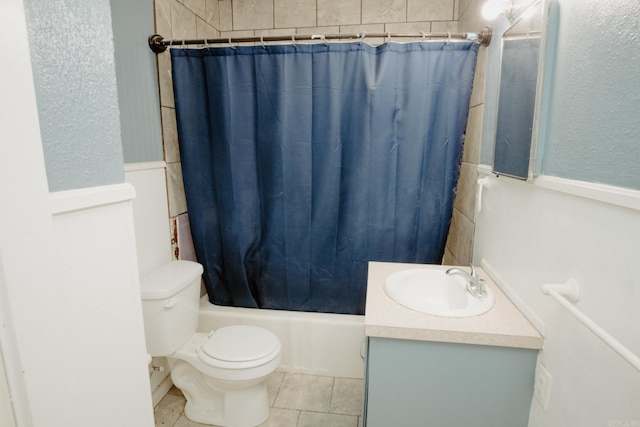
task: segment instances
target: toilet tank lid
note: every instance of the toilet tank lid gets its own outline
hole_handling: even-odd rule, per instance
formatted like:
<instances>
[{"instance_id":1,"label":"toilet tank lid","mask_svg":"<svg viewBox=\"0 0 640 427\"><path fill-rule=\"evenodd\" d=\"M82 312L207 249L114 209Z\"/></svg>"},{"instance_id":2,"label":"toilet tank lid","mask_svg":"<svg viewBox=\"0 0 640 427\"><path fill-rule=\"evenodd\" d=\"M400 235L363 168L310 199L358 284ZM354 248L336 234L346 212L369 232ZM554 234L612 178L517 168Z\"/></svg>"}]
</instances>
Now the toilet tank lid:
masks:
<instances>
[{"instance_id":1,"label":"toilet tank lid","mask_svg":"<svg viewBox=\"0 0 640 427\"><path fill-rule=\"evenodd\" d=\"M201 276L203 272L203 267L198 263L190 261L181 260L177 260L164 265L148 274L142 278L140 283L142 300L153 300L170 298L179 292Z\"/></svg>"}]
</instances>

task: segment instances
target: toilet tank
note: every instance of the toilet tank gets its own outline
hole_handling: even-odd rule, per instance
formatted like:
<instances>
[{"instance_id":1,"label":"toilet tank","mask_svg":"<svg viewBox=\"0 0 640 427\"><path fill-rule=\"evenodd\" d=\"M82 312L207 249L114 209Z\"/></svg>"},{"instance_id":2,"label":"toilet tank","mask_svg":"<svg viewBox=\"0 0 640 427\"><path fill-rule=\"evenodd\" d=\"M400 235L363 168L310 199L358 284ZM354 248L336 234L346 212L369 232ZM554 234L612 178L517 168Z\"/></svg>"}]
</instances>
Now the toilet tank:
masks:
<instances>
[{"instance_id":1,"label":"toilet tank","mask_svg":"<svg viewBox=\"0 0 640 427\"><path fill-rule=\"evenodd\" d=\"M198 322L200 291L200 280L204 268L198 263L189 261L177 260L164 265L145 276L140 281L145 335L147 351L153 357L170 355L189 339L196 330Z\"/></svg>"}]
</instances>

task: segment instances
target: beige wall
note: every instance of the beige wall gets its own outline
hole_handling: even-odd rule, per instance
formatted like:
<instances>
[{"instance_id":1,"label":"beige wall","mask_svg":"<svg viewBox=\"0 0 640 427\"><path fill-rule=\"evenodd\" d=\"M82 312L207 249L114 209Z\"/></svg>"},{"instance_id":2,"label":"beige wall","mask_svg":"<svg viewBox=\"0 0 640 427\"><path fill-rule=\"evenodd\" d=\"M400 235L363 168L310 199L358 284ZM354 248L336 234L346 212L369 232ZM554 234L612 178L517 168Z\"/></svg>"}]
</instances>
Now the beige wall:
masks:
<instances>
[{"instance_id":1,"label":"beige wall","mask_svg":"<svg viewBox=\"0 0 640 427\"><path fill-rule=\"evenodd\" d=\"M487 48L481 47L478 54L478 61L470 105L461 170L450 230L443 260L443 264L454 265L471 265L473 249L475 229L476 194L481 141L482 135ZM482 20L480 13L480 8L483 3L479 0L459 0L459 31L465 31L476 32L490 24Z\"/></svg>"},{"instance_id":2,"label":"beige wall","mask_svg":"<svg viewBox=\"0 0 640 427\"><path fill-rule=\"evenodd\" d=\"M478 54L478 58L465 139L463 155L452 220L443 260L444 265L471 265L475 227L476 194L482 130L484 85L484 75L486 60L486 48L481 47Z\"/></svg>"},{"instance_id":3,"label":"beige wall","mask_svg":"<svg viewBox=\"0 0 640 427\"><path fill-rule=\"evenodd\" d=\"M178 39L275 35L395 32L454 32L459 30L458 12L465 18L465 11L469 10L468 17L474 13L473 0L222 0L156 0L156 32L168 39ZM479 152L484 74L478 71L471 103L471 110L458 192L450 235L444 261L449 264L470 263L473 241L475 200L475 185ZM175 227L175 217L187 210L183 187L178 146L169 57L168 52L158 55L165 160L167 164L168 195L170 216ZM478 66L479 71L484 70L484 48L481 47ZM369 39L370 43L374 44L382 41ZM481 28L473 27L466 30L477 31Z\"/></svg>"}]
</instances>

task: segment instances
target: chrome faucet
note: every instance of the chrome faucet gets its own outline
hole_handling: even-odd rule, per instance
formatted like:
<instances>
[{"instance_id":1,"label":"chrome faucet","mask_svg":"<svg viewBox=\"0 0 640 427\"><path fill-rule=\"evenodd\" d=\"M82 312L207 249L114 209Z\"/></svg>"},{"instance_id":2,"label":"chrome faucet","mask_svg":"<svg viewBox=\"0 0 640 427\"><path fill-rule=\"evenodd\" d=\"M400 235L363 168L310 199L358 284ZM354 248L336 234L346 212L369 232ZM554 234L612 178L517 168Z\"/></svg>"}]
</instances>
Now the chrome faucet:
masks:
<instances>
[{"instance_id":1,"label":"chrome faucet","mask_svg":"<svg viewBox=\"0 0 640 427\"><path fill-rule=\"evenodd\" d=\"M466 288L469 293L473 296L477 298L483 298L487 296L486 287L485 289L484 280L479 278L473 265L470 265L470 271L469 273L462 269L456 267L446 270L446 274L453 276L457 274L463 276L467 280L467 284Z\"/></svg>"}]
</instances>

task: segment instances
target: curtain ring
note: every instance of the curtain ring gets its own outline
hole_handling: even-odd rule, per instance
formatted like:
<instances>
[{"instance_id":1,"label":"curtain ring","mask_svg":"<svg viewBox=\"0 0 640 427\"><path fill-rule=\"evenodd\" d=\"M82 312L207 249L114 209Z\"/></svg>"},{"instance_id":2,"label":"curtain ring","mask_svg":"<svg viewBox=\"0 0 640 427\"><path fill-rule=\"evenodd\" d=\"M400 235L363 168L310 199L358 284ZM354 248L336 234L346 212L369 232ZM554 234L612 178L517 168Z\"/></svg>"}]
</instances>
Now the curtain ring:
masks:
<instances>
[{"instance_id":1,"label":"curtain ring","mask_svg":"<svg viewBox=\"0 0 640 427\"><path fill-rule=\"evenodd\" d=\"M311 40L317 40L317 39L321 40L324 44L328 46L328 41L327 43L326 38L324 34L320 35L311 35Z\"/></svg>"},{"instance_id":2,"label":"curtain ring","mask_svg":"<svg viewBox=\"0 0 640 427\"><path fill-rule=\"evenodd\" d=\"M264 41L263 35L260 36L260 40L261 46L265 49L267 49L266 45Z\"/></svg>"},{"instance_id":3,"label":"curtain ring","mask_svg":"<svg viewBox=\"0 0 640 427\"><path fill-rule=\"evenodd\" d=\"M230 48L233 48L231 49L236 50L236 49L235 45L234 47L232 43L232 39L230 36L228 40Z\"/></svg>"},{"instance_id":4,"label":"curtain ring","mask_svg":"<svg viewBox=\"0 0 640 427\"><path fill-rule=\"evenodd\" d=\"M184 39L183 39L181 44L181 48L182 50L186 50L186 44Z\"/></svg>"},{"instance_id":5,"label":"curtain ring","mask_svg":"<svg viewBox=\"0 0 640 427\"><path fill-rule=\"evenodd\" d=\"M387 32L387 36L386 40L387 39L386 43L390 43L391 41L391 32L389 31Z\"/></svg>"},{"instance_id":6,"label":"curtain ring","mask_svg":"<svg viewBox=\"0 0 640 427\"><path fill-rule=\"evenodd\" d=\"M366 36L366 32L362 32L362 34L360 36L360 44L362 45L364 42Z\"/></svg>"},{"instance_id":7,"label":"curtain ring","mask_svg":"<svg viewBox=\"0 0 640 427\"><path fill-rule=\"evenodd\" d=\"M447 40L446 44L449 44L451 41L451 32L447 31Z\"/></svg>"},{"instance_id":8,"label":"curtain ring","mask_svg":"<svg viewBox=\"0 0 640 427\"><path fill-rule=\"evenodd\" d=\"M424 32L420 32L420 33L422 37L422 41L425 42L426 40L426 33Z\"/></svg>"},{"instance_id":9,"label":"curtain ring","mask_svg":"<svg viewBox=\"0 0 640 427\"><path fill-rule=\"evenodd\" d=\"M298 43L295 38L295 36L296 35L292 34L292 42L293 46L297 49L298 47Z\"/></svg>"}]
</instances>

